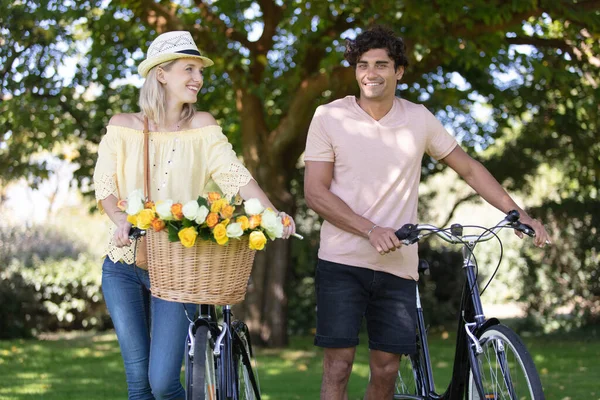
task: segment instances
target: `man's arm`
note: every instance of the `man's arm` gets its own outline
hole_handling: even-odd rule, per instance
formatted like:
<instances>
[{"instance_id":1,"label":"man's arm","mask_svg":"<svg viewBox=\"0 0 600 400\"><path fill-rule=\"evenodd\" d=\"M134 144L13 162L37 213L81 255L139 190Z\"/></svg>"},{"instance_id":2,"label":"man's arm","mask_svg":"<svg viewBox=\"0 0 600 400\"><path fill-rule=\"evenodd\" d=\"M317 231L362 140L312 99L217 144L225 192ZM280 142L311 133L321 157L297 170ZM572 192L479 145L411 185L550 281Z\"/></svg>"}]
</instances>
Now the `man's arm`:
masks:
<instances>
[{"instance_id":1,"label":"man's arm","mask_svg":"<svg viewBox=\"0 0 600 400\"><path fill-rule=\"evenodd\" d=\"M519 211L521 218L521 222L528 224L535 230L536 234L534 241L536 246L543 247L549 239L548 234L540 221L531 218L524 210L519 207L498 182L483 165L468 155L460 146L456 146L454 150L441 161L453 169L485 200L490 204L505 213L514 210ZM518 231L517 233L521 237L523 236Z\"/></svg>"},{"instance_id":2,"label":"man's arm","mask_svg":"<svg viewBox=\"0 0 600 400\"><path fill-rule=\"evenodd\" d=\"M304 187L306 200L309 207L330 223L343 230L369 239L372 246L381 254L387 253L402 245L394 234L394 229L376 226L373 222L357 214L342 200L330 191L334 167L333 162L311 161L306 161Z\"/></svg>"}]
</instances>

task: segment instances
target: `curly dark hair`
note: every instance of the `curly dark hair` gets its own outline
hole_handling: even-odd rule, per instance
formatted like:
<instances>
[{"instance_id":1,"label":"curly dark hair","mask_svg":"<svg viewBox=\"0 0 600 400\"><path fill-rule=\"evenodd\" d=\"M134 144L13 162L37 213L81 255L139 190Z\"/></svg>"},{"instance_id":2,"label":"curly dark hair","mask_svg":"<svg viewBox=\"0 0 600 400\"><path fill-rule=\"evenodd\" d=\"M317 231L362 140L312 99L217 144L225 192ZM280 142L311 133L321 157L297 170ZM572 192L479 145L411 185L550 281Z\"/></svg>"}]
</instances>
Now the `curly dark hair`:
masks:
<instances>
[{"instance_id":1,"label":"curly dark hair","mask_svg":"<svg viewBox=\"0 0 600 400\"><path fill-rule=\"evenodd\" d=\"M344 56L351 66L356 67L357 63L362 55L366 52L372 49L386 49L390 58L394 60L394 66L396 70L399 66L408 67L408 60L406 56L406 47L402 38L396 37L393 31L381 26L376 26L361 33L354 40L346 39L346 48Z\"/></svg>"}]
</instances>

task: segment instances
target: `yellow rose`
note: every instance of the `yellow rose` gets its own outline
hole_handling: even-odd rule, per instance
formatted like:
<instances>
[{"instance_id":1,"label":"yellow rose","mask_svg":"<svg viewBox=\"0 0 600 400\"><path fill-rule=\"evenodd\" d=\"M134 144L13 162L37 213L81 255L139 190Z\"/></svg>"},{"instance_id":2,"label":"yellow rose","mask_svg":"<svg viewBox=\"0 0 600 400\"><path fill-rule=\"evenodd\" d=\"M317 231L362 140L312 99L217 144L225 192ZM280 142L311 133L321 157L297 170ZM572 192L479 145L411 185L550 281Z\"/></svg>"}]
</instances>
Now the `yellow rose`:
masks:
<instances>
[{"instance_id":1,"label":"yellow rose","mask_svg":"<svg viewBox=\"0 0 600 400\"><path fill-rule=\"evenodd\" d=\"M249 248L255 250L263 250L267 241L267 239L263 233L263 232L259 231L255 231L250 234L249 239Z\"/></svg>"},{"instance_id":2,"label":"yellow rose","mask_svg":"<svg viewBox=\"0 0 600 400\"><path fill-rule=\"evenodd\" d=\"M221 195L217 192L209 192L207 196L207 199L209 203L212 203L220 199L221 199Z\"/></svg>"},{"instance_id":3,"label":"yellow rose","mask_svg":"<svg viewBox=\"0 0 600 400\"><path fill-rule=\"evenodd\" d=\"M240 224L242 229L244 231L249 228L249 220L247 216L239 216L236 220L236 222Z\"/></svg>"},{"instance_id":4,"label":"yellow rose","mask_svg":"<svg viewBox=\"0 0 600 400\"><path fill-rule=\"evenodd\" d=\"M218 224L213 230L213 235L215 239L219 245L223 245L227 243L229 239L227 236L226 226L222 224Z\"/></svg>"},{"instance_id":5,"label":"yellow rose","mask_svg":"<svg viewBox=\"0 0 600 400\"><path fill-rule=\"evenodd\" d=\"M224 206L228 205L228 203L226 199L221 199L217 200L211 204L211 212L215 213L219 213Z\"/></svg>"},{"instance_id":6,"label":"yellow rose","mask_svg":"<svg viewBox=\"0 0 600 400\"><path fill-rule=\"evenodd\" d=\"M135 215L127 215L127 222L131 223L133 226L137 226L137 216Z\"/></svg>"},{"instance_id":7,"label":"yellow rose","mask_svg":"<svg viewBox=\"0 0 600 400\"><path fill-rule=\"evenodd\" d=\"M155 216L154 212L150 209L145 209L138 213L136 217L136 225L141 229L147 230L150 227L152 222L155 218Z\"/></svg>"},{"instance_id":8,"label":"yellow rose","mask_svg":"<svg viewBox=\"0 0 600 400\"><path fill-rule=\"evenodd\" d=\"M198 233L194 227L190 227L182 229L178 232L178 236L181 242L184 247L188 248L192 247L195 243Z\"/></svg>"},{"instance_id":9,"label":"yellow rose","mask_svg":"<svg viewBox=\"0 0 600 400\"><path fill-rule=\"evenodd\" d=\"M218 224L219 217L217 213L209 213L205 221L208 227L211 228Z\"/></svg>"}]
</instances>

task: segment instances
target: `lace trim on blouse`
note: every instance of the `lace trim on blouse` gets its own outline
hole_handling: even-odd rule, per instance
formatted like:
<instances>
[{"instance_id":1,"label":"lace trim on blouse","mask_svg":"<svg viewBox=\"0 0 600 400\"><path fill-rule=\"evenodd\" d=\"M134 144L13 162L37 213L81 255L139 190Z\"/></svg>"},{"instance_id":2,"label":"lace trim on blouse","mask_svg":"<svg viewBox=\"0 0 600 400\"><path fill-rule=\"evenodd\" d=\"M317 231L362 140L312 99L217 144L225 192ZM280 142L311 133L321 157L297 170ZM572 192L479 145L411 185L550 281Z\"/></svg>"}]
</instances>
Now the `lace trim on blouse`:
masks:
<instances>
[{"instance_id":1,"label":"lace trim on blouse","mask_svg":"<svg viewBox=\"0 0 600 400\"><path fill-rule=\"evenodd\" d=\"M225 198L230 199L238 194L239 188L246 185L252 178L251 174L248 171L242 164L231 162L228 172L223 172L213 177L214 180L222 191ZM240 199L236 198L236 202Z\"/></svg>"},{"instance_id":2,"label":"lace trim on blouse","mask_svg":"<svg viewBox=\"0 0 600 400\"><path fill-rule=\"evenodd\" d=\"M103 214L104 210L100 202L100 201L105 199L111 195L113 195L117 198L119 198L117 185L116 180L116 176L113 174L101 174L94 178L95 195L99 210Z\"/></svg>"},{"instance_id":3,"label":"lace trim on blouse","mask_svg":"<svg viewBox=\"0 0 600 400\"><path fill-rule=\"evenodd\" d=\"M108 244L105 249L105 254L109 257L111 261L116 262L120 261L129 264L133 264L135 259L135 241L129 246L119 248L115 245L114 241L114 233L115 229L114 224L110 229L110 239Z\"/></svg>"}]
</instances>

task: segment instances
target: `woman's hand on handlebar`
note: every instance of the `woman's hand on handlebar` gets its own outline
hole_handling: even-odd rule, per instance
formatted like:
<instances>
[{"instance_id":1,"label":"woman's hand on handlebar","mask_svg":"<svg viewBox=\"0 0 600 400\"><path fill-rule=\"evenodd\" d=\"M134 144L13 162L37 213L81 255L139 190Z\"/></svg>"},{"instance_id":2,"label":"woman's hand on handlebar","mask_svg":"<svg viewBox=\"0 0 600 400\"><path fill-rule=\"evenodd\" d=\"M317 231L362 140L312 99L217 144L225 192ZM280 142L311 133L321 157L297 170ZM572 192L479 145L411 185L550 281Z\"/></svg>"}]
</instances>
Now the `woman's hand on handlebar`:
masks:
<instances>
[{"instance_id":1,"label":"woman's hand on handlebar","mask_svg":"<svg viewBox=\"0 0 600 400\"><path fill-rule=\"evenodd\" d=\"M395 234L395 230L391 228L383 227L376 226L371 232L368 236L368 238L372 246L382 255L389 253L390 251L394 251L402 246L402 243L398 239Z\"/></svg>"},{"instance_id":2,"label":"woman's hand on handlebar","mask_svg":"<svg viewBox=\"0 0 600 400\"><path fill-rule=\"evenodd\" d=\"M131 245L131 241L129 237L129 233L132 226L133 225L126 220L123 220L118 224L113 236L113 240L115 245L120 248L125 247Z\"/></svg>"},{"instance_id":3,"label":"woman's hand on handlebar","mask_svg":"<svg viewBox=\"0 0 600 400\"><path fill-rule=\"evenodd\" d=\"M283 229L283 233L282 237L283 239L287 239L292 235L296 233L296 229L295 222L292 217L287 214L284 212L279 212L278 214L281 218L284 227Z\"/></svg>"},{"instance_id":4,"label":"woman's hand on handlebar","mask_svg":"<svg viewBox=\"0 0 600 400\"><path fill-rule=\"evenodd\" d=\"M541 221L532 218L525 214L521 214L519 222L529 225L535 231L534 244L535 246L543 248L547 244L551 244L550 240L549 235ZM516 230L515 229L515 233L519 238L523 238L523 233Z\"/></svg>"}]
</instances>

